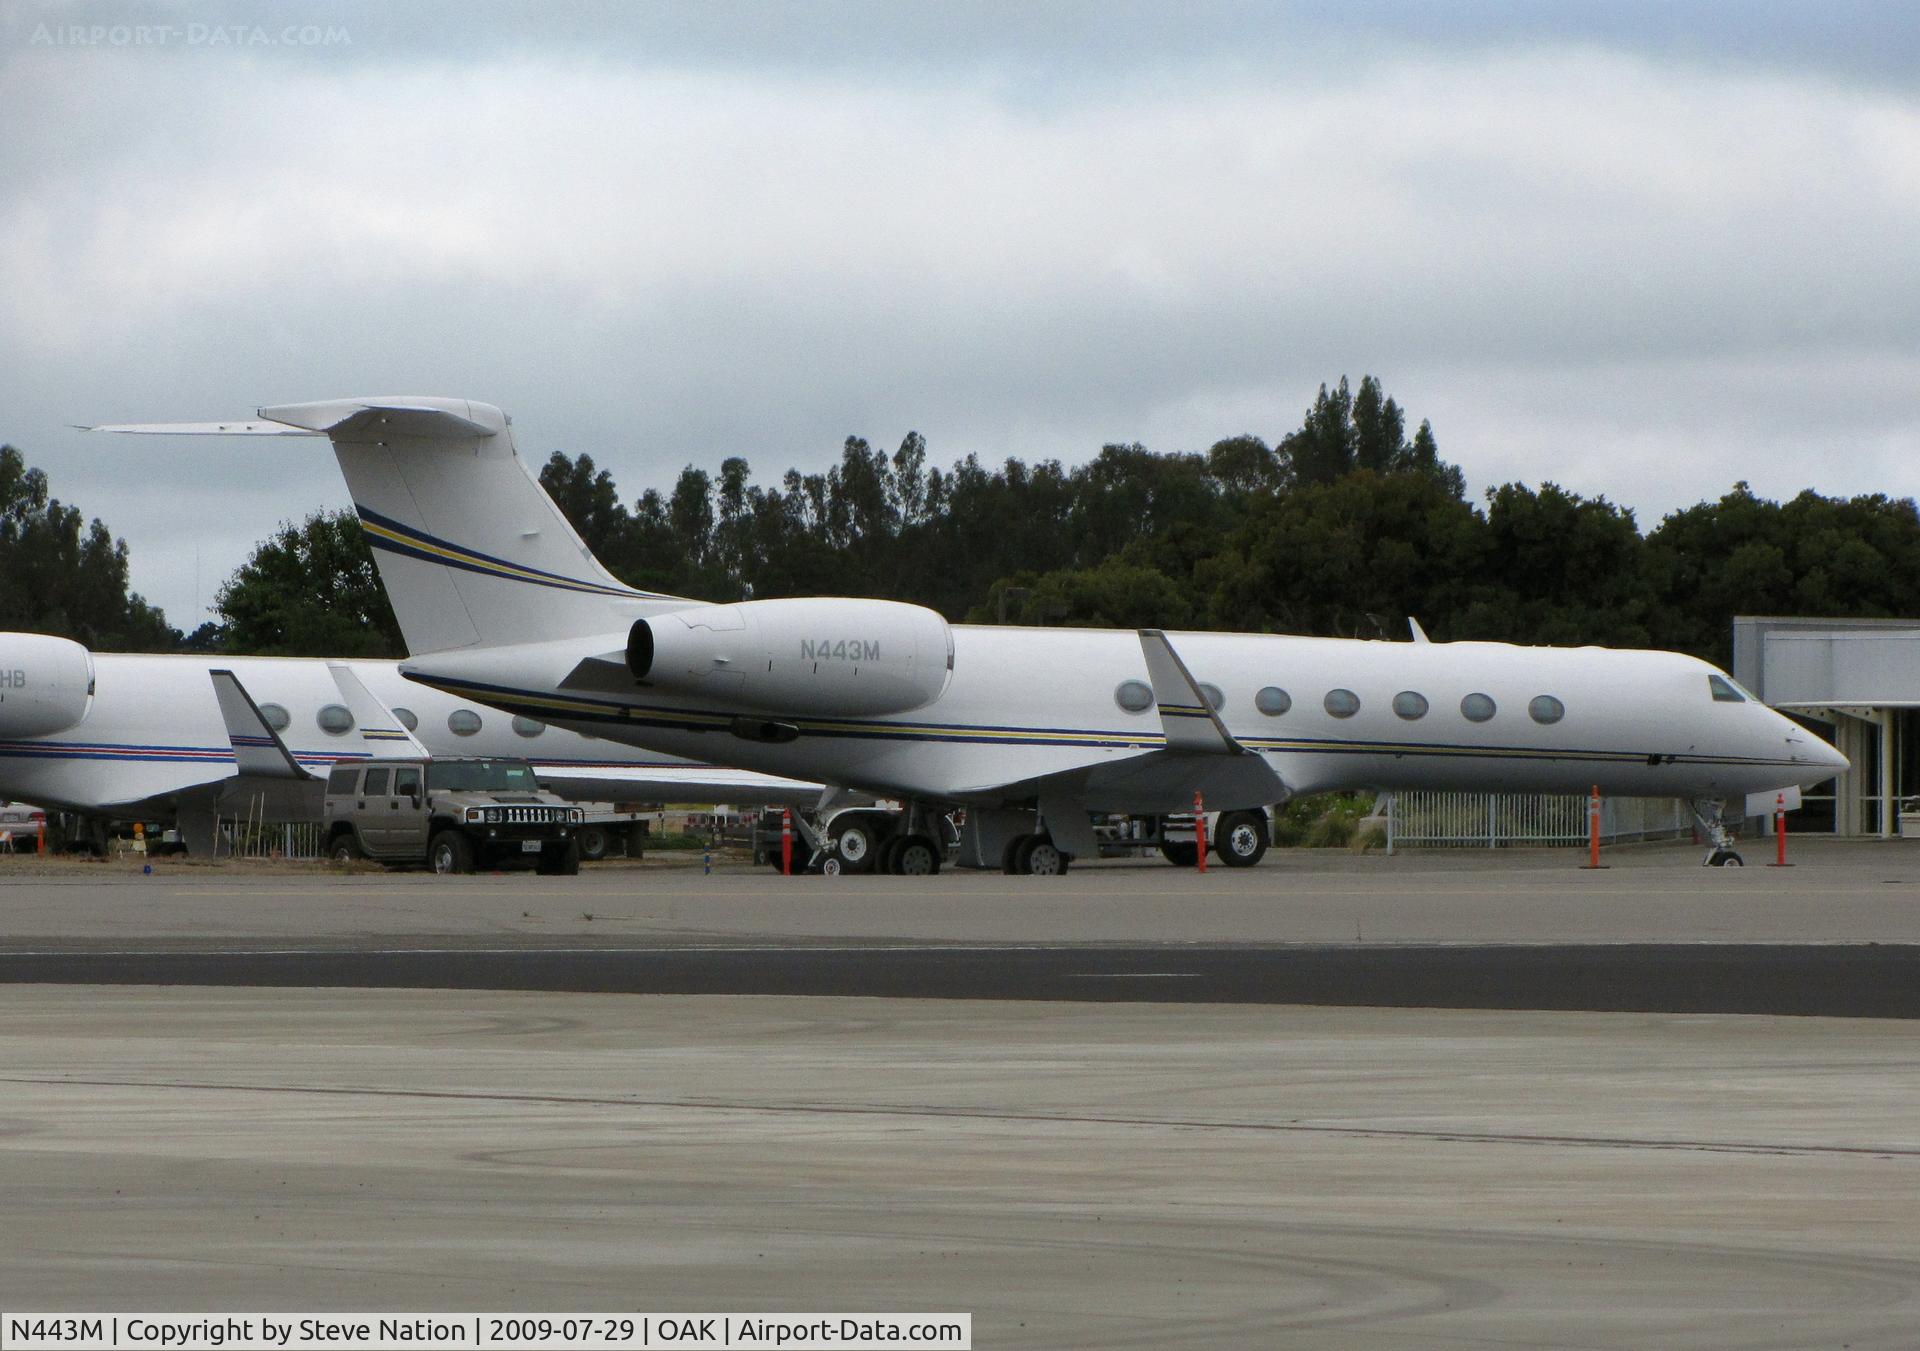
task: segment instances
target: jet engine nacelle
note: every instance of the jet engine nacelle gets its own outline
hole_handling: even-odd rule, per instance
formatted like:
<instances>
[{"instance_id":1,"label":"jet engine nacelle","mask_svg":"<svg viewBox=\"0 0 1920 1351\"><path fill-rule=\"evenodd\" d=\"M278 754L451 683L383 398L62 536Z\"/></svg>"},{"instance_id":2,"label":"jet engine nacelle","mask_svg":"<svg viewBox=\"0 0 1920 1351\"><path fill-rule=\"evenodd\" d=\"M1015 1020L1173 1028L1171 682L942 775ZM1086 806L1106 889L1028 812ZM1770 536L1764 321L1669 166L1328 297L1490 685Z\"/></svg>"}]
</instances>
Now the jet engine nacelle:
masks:
<instances>
[{"instance_id":1,"label":"jet engine nacelle","mask_svg":"<svg viewBox=\"0 0 1920 1351\"><path fill-rule=\"evenodd\" d=\"M94 671L90 652L81 644L59 637L26 633L0 633L0 737L12 739L37 737L57 733L78 724L87 714L93 692Z\"/></svg>"},{"instance_id":2,"label":"jet engine nacelle","mask_svg":"<svg viewBox=\"0 0 1920 1351\"><path fill-rule=\"evenodd\" d=\"M754 601L669 612L637 621L630 631L626 660L633 675L653 686L772 714L870 716L908 711L929 704L943 693L951 673L953 649L950 627L939 614L923 607L897 602L833 598Z\"/></svg>"}]
</instances>

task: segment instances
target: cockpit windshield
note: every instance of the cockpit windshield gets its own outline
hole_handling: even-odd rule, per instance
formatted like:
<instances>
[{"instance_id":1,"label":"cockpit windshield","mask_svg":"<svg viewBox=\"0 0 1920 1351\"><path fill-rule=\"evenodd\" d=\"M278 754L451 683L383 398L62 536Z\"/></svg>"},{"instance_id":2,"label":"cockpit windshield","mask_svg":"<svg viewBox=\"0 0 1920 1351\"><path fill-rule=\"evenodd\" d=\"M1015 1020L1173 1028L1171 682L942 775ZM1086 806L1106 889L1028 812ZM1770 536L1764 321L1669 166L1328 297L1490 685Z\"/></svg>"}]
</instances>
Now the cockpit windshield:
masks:
<instances>
[{"instance_id":1,"label":"cockpit windshield","mask_svg":"<svg viewBox=\"0 0 1920 1351\"><path fill-rule=\"evenodd\" d=\"M437 791L534 792L539 788L531 766L525 760L481 760L429 761L427 768L428 789Z\"/></svg>"},{"instance_id":2,"label":"cockpit windshield","mask_svg":"<svg viewBox=\"0 0 1920 1351\"><path fill-rule=\"evenodd\" d=\"M1749 696L1729 678L1719 674L1711 674L1708 679L1713 700L1719 702L1739 703L1748 701Z\"/></svg>"}]
</instances>

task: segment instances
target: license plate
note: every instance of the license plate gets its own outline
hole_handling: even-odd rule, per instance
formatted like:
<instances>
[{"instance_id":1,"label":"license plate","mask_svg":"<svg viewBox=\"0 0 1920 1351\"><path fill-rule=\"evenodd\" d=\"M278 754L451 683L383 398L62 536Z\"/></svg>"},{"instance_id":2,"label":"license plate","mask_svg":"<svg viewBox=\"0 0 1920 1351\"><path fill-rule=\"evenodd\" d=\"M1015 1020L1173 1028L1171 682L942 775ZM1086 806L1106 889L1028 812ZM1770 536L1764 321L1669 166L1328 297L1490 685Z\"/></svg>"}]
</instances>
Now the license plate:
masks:
<instances>
[{"instance_id":1,"label":"license plate","mask_svg":"<svg viewBox=\"0 0 1920 1351\"><path fill-rule=\"evenodd\" d=\"M522 853L539 853L543 846L542 842L538 840L523 840L520 845Z\"/></svg>"}]
</instances>

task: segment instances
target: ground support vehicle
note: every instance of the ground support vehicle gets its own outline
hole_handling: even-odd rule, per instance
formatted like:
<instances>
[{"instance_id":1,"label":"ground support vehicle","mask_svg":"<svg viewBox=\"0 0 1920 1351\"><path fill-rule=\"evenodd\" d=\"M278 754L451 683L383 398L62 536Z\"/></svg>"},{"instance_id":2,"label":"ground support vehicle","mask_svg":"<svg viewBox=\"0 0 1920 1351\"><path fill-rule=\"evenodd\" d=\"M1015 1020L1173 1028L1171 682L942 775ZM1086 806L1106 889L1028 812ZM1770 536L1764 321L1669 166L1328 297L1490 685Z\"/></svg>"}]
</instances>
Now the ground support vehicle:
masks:
<instances>
[{"instance_id":1,"label":"ground support vehicle","mask_svg":"<svg viewBox=\"0 0 1920 1351\"><path fill-rule=\"evenodd\" d=\"M581 857L578 833L586 817L583 809L539 788L527 761L495 758L395 758L336 765L329 776L323 814L327 854L335 860L371 859L393 867L426 865L439 874L530 865L543 874L577 874Z\"/></svg>"}]
</instances>

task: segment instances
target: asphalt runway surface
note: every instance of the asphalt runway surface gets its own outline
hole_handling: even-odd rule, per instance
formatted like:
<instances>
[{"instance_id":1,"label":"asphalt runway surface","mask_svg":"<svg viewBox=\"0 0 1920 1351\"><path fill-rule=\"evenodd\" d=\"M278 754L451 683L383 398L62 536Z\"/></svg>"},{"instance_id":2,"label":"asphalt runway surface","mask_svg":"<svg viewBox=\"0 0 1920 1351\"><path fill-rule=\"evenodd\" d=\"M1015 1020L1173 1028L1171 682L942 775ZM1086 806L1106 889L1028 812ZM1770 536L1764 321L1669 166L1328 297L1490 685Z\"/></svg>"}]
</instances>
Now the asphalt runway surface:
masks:
<instances>
[{"instance_id":1,"label":"asphalt runway surface","mask_svg":"<svg viewBox=\"0 0 1920 1351\"><path fill-rule=\"evenodd\" d=\"M890 945L709 947L681 944L672 947L261 949L182 951L20 951L0 953L0 983L410 988L690 995L752 995L1583 1010L1902 1018L1920 1017L1920 945L1508 945L1328 947Z\"/></svg>"}]
</instances>

